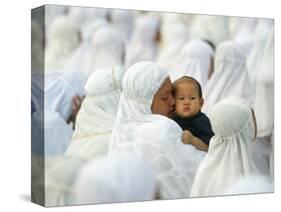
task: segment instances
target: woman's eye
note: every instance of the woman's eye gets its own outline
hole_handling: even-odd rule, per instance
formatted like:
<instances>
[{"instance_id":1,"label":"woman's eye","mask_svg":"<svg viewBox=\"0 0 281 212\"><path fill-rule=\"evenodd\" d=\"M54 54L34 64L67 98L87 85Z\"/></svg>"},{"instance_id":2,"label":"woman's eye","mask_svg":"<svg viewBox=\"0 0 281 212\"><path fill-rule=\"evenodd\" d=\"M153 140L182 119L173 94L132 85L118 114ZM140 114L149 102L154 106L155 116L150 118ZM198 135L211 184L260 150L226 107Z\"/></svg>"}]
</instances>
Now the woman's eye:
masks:
<instances>
[{"instance_id":1,"label":"woman's eye","mask_svg":"<svg viewBox=\"0 0 281 212\"><path fill-rule=\"evenodd\" d=\"M196 97L191 97L191 100L194 100L195 98Z\"/></svg>"}]
</instances>

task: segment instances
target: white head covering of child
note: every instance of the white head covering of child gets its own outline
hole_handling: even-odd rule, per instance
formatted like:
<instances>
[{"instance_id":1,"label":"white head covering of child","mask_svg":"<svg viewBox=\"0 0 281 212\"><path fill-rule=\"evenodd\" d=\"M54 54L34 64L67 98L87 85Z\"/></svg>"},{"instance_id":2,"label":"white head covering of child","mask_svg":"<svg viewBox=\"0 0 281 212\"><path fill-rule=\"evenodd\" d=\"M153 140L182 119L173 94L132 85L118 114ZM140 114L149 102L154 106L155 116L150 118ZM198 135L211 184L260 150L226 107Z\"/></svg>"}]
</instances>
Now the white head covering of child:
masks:
<instances>
[{"instance_id":1,"label":"white head covering of child","mask_svg":"<svg viewBox=\"0 0 281 212\"><path fill-rule=\"evenodd\" d=\"M127 154L118 154L111 158L106 157L102 157L91 161L84 166L80 172L74 187L75 195L74 200L76 204L88 204L111 203L120 202L141 201L152 200L155 198L156 190L156 180L153 172L146 162L140 158Z\"/></svg>"},{"instance_id":2,"label":"white head covering of child","mask_svg":"<svg viewBox=\"0 0 281 212\"><path fill-rule=\"evenodd\" d=\"M123 68L119 66L112 67L103 68L93 73L88 80L85 86L86 93L86 97L83 102L76 119L75 131L71 143L66 152L67 155L76 155L85 158L95 157L102 154L106 154L108 151L110 137L117 112L119 100L121 92L121 84L124 72Z\"/></svg>"},{"instance_id":3,"label":"white head covering of child","mask_svg":"<svg viewBox=\"0 0 281 212\"><path fill-rule=\"evenodd\" d=\"M211 63L211 59L214 55L214 52L210 45L203 41L198 39L191 41L184 45L179 56L178 57L175 62L176 66L174 70L173 70L169 73L171 77L172 82L184 76L189 76L194 78L199 82L202 87L203 88L204 88L208 81L209 69Z\"/></svg>"},{"instance_id":4,"label":"white head covering of child","mask_svg":"<svg viewBox=\"0 0 281 212\"><path fill-rule=\"evenodd\" d=\"M195 197L202 196L222 195L223 190L232 183L240 178L250 175L260 175L251 157L251 142L254 142L255 132L254 117L253 119L251 108L247 101L239 97L230 97L219 102L214 106L209 115L213 131L216 134L211 138L208 153L199 167L195 177L194 183L192 187L191 196Z\"/></svg>"},{"instance_id":5,"label":"white head covering of child","mask_svg":"<svg viewBox=\"0 0 281 212\"><path fill-rule=\"evenodd\" d=\"M202 111L206 113L209 113L214 104L221 100L230 96L239 96L248 100L252 103L252 93L249 80L248 73L246 65L245 56L240 48L231 41L226 41L219 45L216 51L214 72L212 76L208 82L203 93L205 101L203 106Z\"/></svg>"},{"instance_id":6,"label":"white head covering of child","mask_svg":"<svg viewBox=\"0 0 281 212\"><path fill-rule=\"evenodd\" d=\"M137 18L134 29L133 33L127 47L126 52L126 56L125 63L126 67L129 67L135 63L141 61L145 60L146 61L153 61L156 59L157 49L157 45L155 41L156 34L159 27L159 19L156 15L152 14L145 14L147 15L142 15Z\"/></svg>"},{"instance_id":7,"label":"white head covering of child","mask_svg":"<svg viewBox=\"0 0 281 212\"><path fill-rule=\"evenodd\" d=\"M161 185L160 194L162 198L184 198L188 197L196 169L205 154L201 151L197 151L192 145L184 145L181 140L182 131L180 127L173 121L164 116L156 114L152 114L151 107L154 96L168 76L167 72L152 62L139 62L130 67L124 76L122 84L122 89L116 121L111 138L110 155L116 152L127 152L136 154L148 161L155 172L157 179Z\"/></svg>"},{"instance_id":8,"label":"white head covering of child","mask_svg":"<svg viewBox=\"0 0 281 212\"><path fill-rule=\"evenodd\" d=\"M91 55L85 63L85 69L82 71L88 76L89 76L98 69L109 66L114 66L123 65L123 60L125 45L122 35L111 26L106 27L102 27L97 30L92 36L91 41Z\"/></svg>"}]
</instances>

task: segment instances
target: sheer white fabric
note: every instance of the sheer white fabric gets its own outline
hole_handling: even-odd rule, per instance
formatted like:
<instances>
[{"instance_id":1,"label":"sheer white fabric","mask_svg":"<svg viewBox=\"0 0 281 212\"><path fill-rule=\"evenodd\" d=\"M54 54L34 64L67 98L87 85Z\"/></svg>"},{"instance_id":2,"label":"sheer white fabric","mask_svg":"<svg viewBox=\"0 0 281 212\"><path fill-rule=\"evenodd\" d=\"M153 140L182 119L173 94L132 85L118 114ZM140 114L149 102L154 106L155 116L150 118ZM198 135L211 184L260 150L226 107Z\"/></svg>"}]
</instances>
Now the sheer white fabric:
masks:
<instances>
[{"instance_id":1,"label":"sheer white fabric","mask_svg":"<svg viewBox=\"0 0 281 212\"><path fill-rule=\"evenodd\" d=\"M71 143L66 151L66 155L73 155L84 158L91 158L108 153L108 149L110 137L117 112L121 89L121 84L124 71L122 67L116 66L114 67L109 67L101 69L93 73L88 80L85 86L86 92L86 97L83 102L76 119L76 124L75 131L73 135Z\"/></svg>"},{"instance_id":2,"label":"sheer white fabric","mask_svg":"<svg viewBox=\"0 0 281 212\"><path fill-rule=\"evenodd\" d=\"M274 122L274 73L273 44L273 40L274 38L273 29L272 29L266 45L265 50L264 56L261 63L257 78L256 92L254 105L254 109L256 113L256 116L258 128L258 137L266 136L271 134L273 128Z\"/></svg>"},{"instance_id":3,"label":"sheer white fabric","mask_svg":"<svg viewBox=\"0 0 281 212\"><path fill-rule=\"evenodd\" d=\"M254 140L255 129L254 124L254 120L250 106L247 101L238 97L231 97L217 103L213 108L209 116L215 135L211 138L208 153L199 167L195 177L194 183L192 187L191 196L196 197L218 195L223 194L224 189L242 177L245 177L251 175L260 175L251 157L251 144Z\"/></svg>"},{"instance_id":4,"label":"sheer white fabric","mask_svg":"<svg viewBox=\"0 0 281 212\"><path fill-rule=\"evenodd\" d=\"M72 19L65 15L56 18L50 25L47 35L47 39L45 57L45 71L50 72L56 69L62 68L67 60L71 54L78 46L80 42L80 35L79 28L74 24Z\"/></svg>"},{"instance_id":5,"label":"sheer white fabric","mask_svg":"<svg viewBox=\"0 0 281 212\"><path fill-rule=\"evenodd\" d=\"M126 56L125 63L126 67L129 67L135 63L141 61L154 61L156 58L157 53L158 49L157 43L155 42L156 34L158 30L159 26L159 21L158 17L152 14L145 14L147 15L142 15L137 18L136 21L133 33L126 49Z\"/></svg>"},{"instance_id":6,"label":"sheer white fabric","mask_svg":"<svg viewBox=\"0 0 281 212\"><path fill-rule=\"evenodd\" d=\"M125 48L125 42L121 34L115 29L111 25L107 27L102 27L96 30L91 39L91 51L89 56L85 62L85 65L83 71L88 77L94 72L101 68L109 66L114 66L123 65L123 60Z\"/></svg>"},{"instance_id":7,"label":"sheer white fabric","mask_svg":"<svg viewBox=\"0 0 281 212\"><path fill-rule=\"evenodd\" d=\"M212 76L208 82L203 93L204 99L205 101L203 106L202 111L208 114L212 108L214 104L221 100L230 96L239 96L248 100L252 102L252 96L253 94L249 85L249 80L248 73L246 65L245 56L239 47L230 41L226 41L219 45L216 51L214 72Z\"/></svg>"},{"instance_id":8,"label":"sheer white fabric","mask_svg":"<svg viewBox=\"0 0 281 212\"><path fill-rule=\"evenodd\" d=\"M32 20L31 23L31 38L32 36L31 45L31 69L32 73L39 73L43 74L44 68L43 70L44 64L44 40L43 27L40 23L35 20Z\"/></svg>"},{"instance_id":9,"label":"sheer white fabric","mask_svg":"<svg viewBox=\"0 0 281 212\"><path fill-rule=\"evenodd\" d=\"M181 50L180 54L176 60L174 70L172 70L169 74L171 78L172 82L178 79L183 76L189 76L195 78L200 84L203 90L207 83L208 79L210 64L211 66L211 60L213 56L214 58L214 52L210 45L203 41L199 40L192 40L183 46L182 50Z\"/></svg>"},{"instance_id":10,"label":"sheer white fabric","mask_svg":"<svg viewBox=\"0 0 281 212\"><path fill-rule=\"evenodd\" d=\"M149 163L156 175L157 180L160 185L160 192L161 198L167 199L174 198L184 198L188 197L197 167L206 153L196 150L192 145L184 145L181 140L182 130L175 122L161 115L152 114L151 107L154 95L168 76L167 72L155 64L150 62L139 62L132 66L125 74L122 85L122 91L116 120L111 139L110 155L116 152L124 152L133 153L145 159Z\"/></svg>"},{"instance_id":11,"label":"sheer white fabric","mask_svg":"<svg viewBox=\"0 0 281 212\"><path fill-rule=\"evenodd\" d=\"M79 204L91 204L108 203L121 202L138 201L153 200L156 193L156 180L152 170L145 161L140 158L127 154L118 154L111 158L106 157L102 157L91 161L84 166L81 171L74 186L74 203Z\"/></svg>"}]
</instances>

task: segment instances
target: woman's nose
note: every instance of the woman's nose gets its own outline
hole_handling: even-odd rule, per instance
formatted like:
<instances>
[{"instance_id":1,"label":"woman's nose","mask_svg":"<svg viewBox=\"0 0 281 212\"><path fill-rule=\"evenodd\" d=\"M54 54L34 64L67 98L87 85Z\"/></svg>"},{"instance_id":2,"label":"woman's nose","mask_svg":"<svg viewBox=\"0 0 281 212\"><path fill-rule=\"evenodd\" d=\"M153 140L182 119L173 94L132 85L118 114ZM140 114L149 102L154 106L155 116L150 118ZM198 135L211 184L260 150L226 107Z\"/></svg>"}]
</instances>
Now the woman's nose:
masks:
<instances>
[{"instance_id":1,"label":"woman's nose","mask_svg":"<svg viewBox=\"0 0 281 212\"><path fill-rule=\"evenodd\" d=\"M175 105L175 99L171 94L170 105L173 106Z\"/></svg>"}]
</instances>

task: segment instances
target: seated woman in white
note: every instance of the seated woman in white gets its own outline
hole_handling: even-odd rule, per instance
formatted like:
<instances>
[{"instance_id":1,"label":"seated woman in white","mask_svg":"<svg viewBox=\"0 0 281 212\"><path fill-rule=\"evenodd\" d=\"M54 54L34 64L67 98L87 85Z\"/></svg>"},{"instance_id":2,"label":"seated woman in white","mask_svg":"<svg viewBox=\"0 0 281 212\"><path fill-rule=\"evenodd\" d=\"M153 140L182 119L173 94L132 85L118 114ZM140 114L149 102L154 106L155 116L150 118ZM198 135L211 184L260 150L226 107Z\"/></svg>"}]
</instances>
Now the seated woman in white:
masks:
<instances>
[{"instance_id":1,"label":"seated woman in white","mask_svg":"<svg viewBox=\"0 0 281 212\"><path fill-rule=\"evenodd\" d=\"M209 116L215 135L211 138L208 152L202 163L200 165L196 174L192 188L191 196L194 197L218 195L222 195L227 186L242 178L252 175L259 176L260 174L255 165L251 155L251 143L255 140L256 132L256 126L254 116L250 106L246 100L238 97L230 97L216 104L211 111Z\"/></svg>"},{"instance_id":2,"label":"seated woman in white","mask_svg":"<svg viewBox=\"0 0 281 212\"><path fill-rule=\"evenodd\" d=\"M117 112L119 100L121 92L121 84L124 73L124 69L119 66L109 67L103 68L93 73L88 80L85 86L86 96L83 102L80 110L77 116L75 130L70 144L66 152L66 155L78 156L87 159L95 157L103 154L107 154L110 137L114 124L115 119Z\"/></svg>"},{"instance_id":3,"label":"seated woman in white","mask_svg":"<svg viewBox=\"0 0 281 212\"><path fill-rule=\"evenodd\" d=\"M127 152L135 154L141 157L149 163L155 173L157 181L160 186L160 198L164 199L181 198L189 197L190 190L197 167L206 154L197 150L192 146L183 144L181 138L183 131L174 121L168 118L174 110L174 99L172 95L172 85L167 72L154 63L150 62L139 62L130 67L125 74L122 83L122 89L117 116L111 139L109 157L118 152Z\"/></svg>"}]
</instances>

